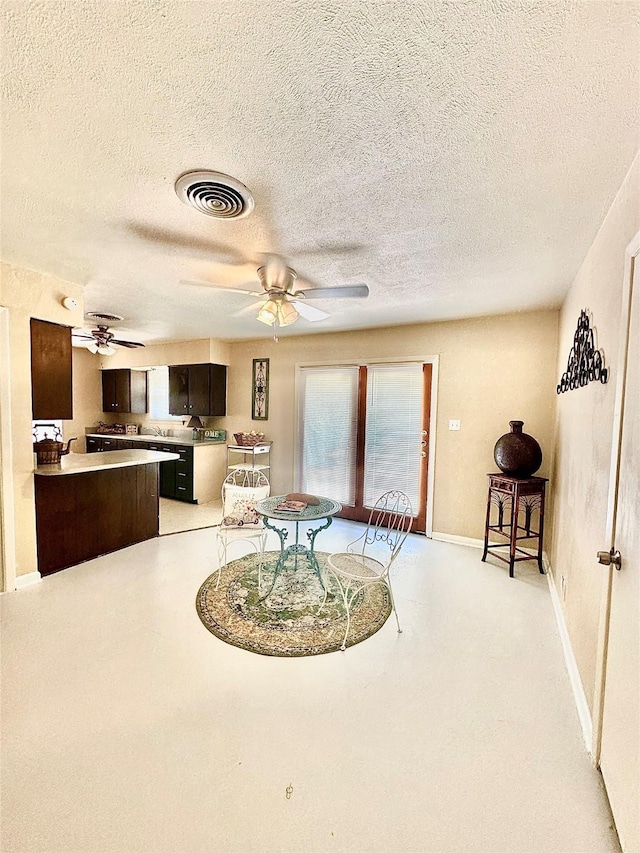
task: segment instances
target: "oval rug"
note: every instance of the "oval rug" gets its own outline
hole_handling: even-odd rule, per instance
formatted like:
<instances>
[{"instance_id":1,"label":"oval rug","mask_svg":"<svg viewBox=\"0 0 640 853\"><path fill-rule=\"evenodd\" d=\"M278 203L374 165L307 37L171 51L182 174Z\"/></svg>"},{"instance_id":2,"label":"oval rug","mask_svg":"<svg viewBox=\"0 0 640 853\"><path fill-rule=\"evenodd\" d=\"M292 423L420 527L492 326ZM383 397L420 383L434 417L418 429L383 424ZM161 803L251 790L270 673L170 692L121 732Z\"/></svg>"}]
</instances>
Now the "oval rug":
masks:
<instances>
[{"instance_id":1,"label":"oval rug","mask_svg":"<svg viewBox=\"0 0 640 853\"><path fill-rule=\"evenodd\" d=\"M217 593L215 588L218 577L217 571L205 580L197 593L196 606L199 617L208 630L223 641L258 654L287 657L316 655L340 650L346 626L346 612L335 579L331 576L327 600L322 609L323 589L317 576L308 566L305 556L299 556L297 569L291 557L278 577L275 587L266 600L258 601L258 554L251 554L224 565ZM352 646L371 636L380 629L391 613L391 601L388 587L381 583L368 586L356 596L351 606L351 622L346 645ZM271 568L278 559L279 552L266 552L264 556L262 593L266 592L272 576ZM321 569L326 563L327 553L315 552Z\"/></svg>"}]
</instances>

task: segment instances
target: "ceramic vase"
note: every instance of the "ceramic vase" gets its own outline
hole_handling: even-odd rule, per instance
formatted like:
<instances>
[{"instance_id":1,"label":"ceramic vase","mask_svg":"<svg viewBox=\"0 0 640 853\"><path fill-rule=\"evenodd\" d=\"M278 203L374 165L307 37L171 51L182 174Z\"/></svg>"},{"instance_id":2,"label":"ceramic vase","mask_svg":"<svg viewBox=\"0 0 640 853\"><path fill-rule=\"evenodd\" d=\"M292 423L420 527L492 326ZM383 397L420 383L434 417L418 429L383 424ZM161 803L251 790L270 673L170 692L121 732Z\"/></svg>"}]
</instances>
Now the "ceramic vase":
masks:
<instances>
[{"instance_id":1,"label":"ceramic vase","mask_svg":"<svg viewBox=\"0 0 640 853\"><path fill-rule=\"evenodd\" d=\"M494 457L497 465L504 473L514 477L523 478L531 477L540 467L542 460L542 451L537 441L530 435L522 432L524 421L513 420L509 422L511 431L501 436L495 444Z\"/></svg>"}]
</instances>

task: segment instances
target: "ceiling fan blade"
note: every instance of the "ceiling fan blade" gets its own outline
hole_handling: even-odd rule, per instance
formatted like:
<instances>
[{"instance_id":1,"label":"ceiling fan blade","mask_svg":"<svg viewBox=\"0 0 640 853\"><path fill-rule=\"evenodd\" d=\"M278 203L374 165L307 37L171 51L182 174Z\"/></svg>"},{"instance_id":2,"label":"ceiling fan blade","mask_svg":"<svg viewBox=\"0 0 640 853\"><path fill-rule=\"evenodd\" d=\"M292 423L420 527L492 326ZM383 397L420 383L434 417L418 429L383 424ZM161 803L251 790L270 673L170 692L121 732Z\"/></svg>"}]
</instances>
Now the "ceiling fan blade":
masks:
<instances>
[{"instance_id":1,"label":"ceiling fan blade","mask_svg":"<svg viewBox=\"0 0 640 853\"><path fill-rule=\"evenodd\" d=\"M73 332L72 334L72 338L74 338L78 340L87 340L91 341L95 340L95 336L88 334L80 334Z\"/></svg>"},{"instance_id":2,"label":"ceiling fan blade","mask_svg":"<svg viewBox=\"0 0 640 853\"><path fill-rule=\"evenodd\" d=\"M311 322L323 320L330 316L328 313L311 305L306 304L303 300L299 299L299 301L293 298L288 300L293 304L300 315L305 319Z\"/></svg>"},{"instance_id":3,"label":"ceiling fan blade","mask_svg":"<svg viewBox=\"0 0 640 853\"><path fill-rule=\"evenodd\" d=\"M369 294L369 287L363 283L362 285L323 287L314 288L297 291L294 295L303 295L305 299L318 298L366 298Z\"/></svg>"},{"instance_id":4,"label":"ceiling fan blade","mask_svg":"<svg viewBox=\"0 0 640 853\"><path fill-rule=\"evenodd\" d=\"M232 313L231 316L235 318L239 317L250 316L254 314L257 311L255 310L260 308L264 305L268 298L267 294L265 294L264 298L252 303L236 312Z\"/></svg>"},{"instance_id":5,"label":"ceiling fan blade","mask_svg":"<svg viewBox=\"0 0 640 853\"><path fill-rule=\"evenodd\" d=\"M119 340L115 339L111 339L108 344L115 344L126 347L131 348L142 347L146 346L144 344L139 342Z\"/></svg>"},{"instance_id":6,"label":"ceiling fan blade","mask_svg":"<svg viewBox=\"0 0 640 853\"><path fill-rule=\"evenodd\" d=\"M223 285L219 285L212 282L189 280L180 280L180 284L191 286L206 287L218 290L222 292L247 294L255 296L259 296L261 295L259 291L240 288L235 288L227 287Z\"/></svg>"}]
</instances>

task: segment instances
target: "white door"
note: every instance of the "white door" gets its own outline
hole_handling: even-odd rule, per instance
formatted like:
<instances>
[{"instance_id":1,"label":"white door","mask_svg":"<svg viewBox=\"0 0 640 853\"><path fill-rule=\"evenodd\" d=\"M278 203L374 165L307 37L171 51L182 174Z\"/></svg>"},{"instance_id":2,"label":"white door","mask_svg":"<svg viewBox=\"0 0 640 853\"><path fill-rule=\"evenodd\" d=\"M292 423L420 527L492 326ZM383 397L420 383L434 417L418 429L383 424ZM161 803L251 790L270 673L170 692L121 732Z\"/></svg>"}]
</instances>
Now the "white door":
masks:
<instances>
[{"instance_id":1,"label":"white door","mask_svg":"<svg viewBox=\"0 0 640 853\"><path fill-rule=\"evenodd\" d=\"M623 311L630 305L626 381L621 380L622 391L619 474L611 521L614 547L621 555L621 570L610 568L610 611L604 687L600 765L623 851L630 853L640 851L640 644L640 329L640 255L636 255L629 277L632 289Z\"/></svg>"}]
</instances>

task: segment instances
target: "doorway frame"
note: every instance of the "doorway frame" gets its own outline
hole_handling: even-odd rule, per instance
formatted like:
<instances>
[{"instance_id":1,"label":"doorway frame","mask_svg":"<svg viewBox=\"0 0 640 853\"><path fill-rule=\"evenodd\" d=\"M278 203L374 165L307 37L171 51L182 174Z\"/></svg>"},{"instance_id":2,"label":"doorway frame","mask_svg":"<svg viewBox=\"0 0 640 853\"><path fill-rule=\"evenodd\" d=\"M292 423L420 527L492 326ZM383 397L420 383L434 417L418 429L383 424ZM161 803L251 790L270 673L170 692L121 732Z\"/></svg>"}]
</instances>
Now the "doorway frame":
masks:
<instances>
[{"instance_id":1,"label":"doorway frame","mask_svg":"<svg viewBox=\"0 0 640 853\"><path fill-rule=\"evenodd\" d=\"M619 351L614 408L608 498L604 545L613 546L615 539L615 529L617 506L617 491L619 478L624 409L624 396L626 380L631 316L631 305L635 267L640 264L640 230L626 247L622 288L620 323L618 337L620 347ZM593 706L591 756L596 768L600 765L604 709L610 616L614 567L610 565L604 572L601 593L597 643L595 685Z\"/></svg>"},{"instance_id":2,"label":"doorway frame","mask_svg":"<svg viewBox=\"0 0 640 853\"><path fill-rule=\"evenodd\" d=\"M8 592L16 589L17 568L16 563L15 512L13 482L13 457L11 413L11 377L9 309L0 305L0 592Z\"/></svg>"},{"instance_id":3,"label":"doorway frame","mask_svg":"<svg viewBox=\"0 0 640 853\"><path fill-rule=\"evenodd\" d=\"M402 364L411 363L430 364L432 369L431 390L429 403L430 413L430 426L428 440L428 460L426 502L425 535L432 539L433 527L433 503L435 487L435 467L438 377L439 355L424 356L350 359L295 362L295 380L294 457L294 490L299 490L299 449L298 438L300 425L300 394L302 369L314 367L358 367L377 364Z\"/></svg>"}]
</instances>

